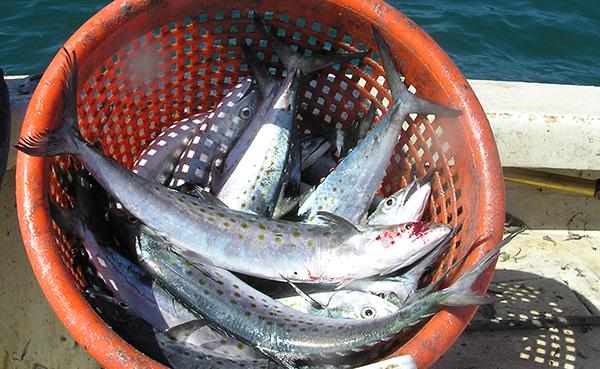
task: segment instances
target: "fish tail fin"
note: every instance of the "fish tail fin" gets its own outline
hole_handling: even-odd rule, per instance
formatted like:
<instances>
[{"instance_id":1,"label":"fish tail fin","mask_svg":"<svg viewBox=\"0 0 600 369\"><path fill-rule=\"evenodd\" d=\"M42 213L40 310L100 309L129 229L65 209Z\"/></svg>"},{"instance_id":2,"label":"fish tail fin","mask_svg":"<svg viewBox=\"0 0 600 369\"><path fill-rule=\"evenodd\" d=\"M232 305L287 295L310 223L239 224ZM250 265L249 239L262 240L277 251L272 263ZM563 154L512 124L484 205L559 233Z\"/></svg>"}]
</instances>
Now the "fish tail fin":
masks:
<instances>
[{"instance_id":1,"label":"fish tail fin","mask_svg":"<svg viewBox=\"0 0 600 369\"><path fill-rule=\"evenodd\" d=\"M334 52L324 55L308 57L301 57L299 61L299 69L303 75L309 75L330 66L347 62L357 59L361 59L369 53L369 51L357 51L359 52L336 53Z\"/></svg>"},{"instance_id":2,"label":"fish tail fin","mask_svg":"<svg viewBox=\"0 0 600 369\"><path fill-rule=\"evenodd\" d=\"M472 290L472 286L483 272L495 262L501 248L502 248L524 230L519 230L506 237L492 249L489 251L452 285L440 291L444 297L440 304L447 306L461 306L479 304L487 304L499 301L497 297L484 294Z\"/></svg>"},{"instance_id":3,"label":"fish tail fin","mask_svg":"<svg viewBox=\"0 0 600 369\"><path fill-rule=\"evenodd\" d=\"M66 154L77 154L79 150L79 144L80 142L77 121L77 76L78 70L76 57L74 52L70 53L64 47L63 49L67 62L67 67L64 68L66 79L63 95L63 117L59 127L54 129L36 133L28 137L22 137L15 147L20 151L32 156L43 156L48 157Z\"/></svg>"},{"instance_id":4,"label":"fish tail fin","mask_svg":"<svg viewBox=\"0 0 600 369\"><path fill-rule=\"evenodd\" d=\"M410 92L404 83L396 65L389 46L377 28L372 27L372 31L380 52L381 61L384 67L386 73L386 77L392 93L392 98L395 106L402 106L405 114L413 113L428 114L432 114L451 117L455 117L461 115L460 111L443 106L427 99L418 97Z\"/></svg>"},{"instance_id":5,"label":"fish tail fin","mask_svg":"<svg viewBox=\"0 0 600 369\"><path fill-rule=\"evenodd\" d=\"M293 51L283 42L272 34L270 30L263 22L259 16L255 12L254 20L258 29L267 39L271 48L275 51L288 71L293 70L299 70L301 74L306 76L323 69L329 66L356 59L361 59L369 53L369 51L343 53L343 54L333 52L322 56L303 57Z\"/></svg>"}]
</instances>

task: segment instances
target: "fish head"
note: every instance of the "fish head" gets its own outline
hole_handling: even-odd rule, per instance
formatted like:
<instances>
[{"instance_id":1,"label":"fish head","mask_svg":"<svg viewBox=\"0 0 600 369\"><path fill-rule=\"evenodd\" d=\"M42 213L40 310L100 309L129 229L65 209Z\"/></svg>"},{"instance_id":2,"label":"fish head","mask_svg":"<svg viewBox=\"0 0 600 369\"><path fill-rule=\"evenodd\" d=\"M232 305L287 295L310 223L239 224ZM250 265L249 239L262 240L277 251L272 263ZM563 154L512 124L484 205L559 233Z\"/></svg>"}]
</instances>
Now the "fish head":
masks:
<instances>
[{"instance_id":1,"label":"fish head","mask_svg":"<svg viewBox=\"0 0 600 369\"><path fill-rule=\"evenodd\" d=\"M405 200L404 205L402 208L402 214L397 215L403 215L409 220L416 221L422 218L428 203L429 198L431 193L431 186L428 182L415 191L409 194Z\"/></svg>"},{"instance_id":2,"label":"fish head","mask_svg":"<svg viewBox=\"0 0 600 369\"><path fill-rule=\"evenodd\" d=\"M407 186L394 193L380 202L376 209L373 213L375 215L383 215L392 214L398 211L398 209L401 209L409 197L412 192L418 187L418 183L416 180L410 182Z\"/></svg>"},{"instance_id":3,"label":"fish head","mask_svg":"<svg viewBox=\"0 0 600 369\"><path fill-rule=\"evenodd\" d=\"M355 291L338 291L332 295L326 307L325 312L329 317L339 319L372 319L389 315L397 311L398 307L384 299L380 297L367 292Z\"/></svg>"},{"instance_id":4,"label":"fish head","mask_svg":"<svg viewBox=\"0 0 600 369\"><path fill-rule=\"evenodd\" d=\"M233 119L249 122L254 116L257 109L258 101L258 93L257 86L251 78L244 78L235 86L231 90L221 101L217 106L214 113L218 118Z\"/></svg>"}]
</instances>

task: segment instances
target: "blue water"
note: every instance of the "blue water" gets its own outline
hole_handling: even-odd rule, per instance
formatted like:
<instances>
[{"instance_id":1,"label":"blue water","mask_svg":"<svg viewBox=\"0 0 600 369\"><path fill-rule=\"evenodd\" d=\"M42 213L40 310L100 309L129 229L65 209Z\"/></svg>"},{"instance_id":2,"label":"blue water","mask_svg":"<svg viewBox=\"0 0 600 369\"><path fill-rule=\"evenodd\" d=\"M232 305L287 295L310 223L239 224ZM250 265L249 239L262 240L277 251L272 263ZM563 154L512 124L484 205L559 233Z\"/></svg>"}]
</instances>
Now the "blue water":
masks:
<instances>
[{"instance_id":1,"label":"blue water","mask_svg":"<svg viewBox=\"0 0 600 369\"><path fill-rule=\"evenodd\" d=\"M428 32L449 54L468 78L530 81L556 83L600 85L600 0L563 0L559 1L541 0L483 0L479 1L459 0L448 1L434 0L404 1L389 0L390 3L402 11ZM24 74L42 71L63 42L87 19L110 1L95 0L67 1L63 0L2 0L2 11L0 15L0 66L9 74Z\"/></svg>"}]
</instances>

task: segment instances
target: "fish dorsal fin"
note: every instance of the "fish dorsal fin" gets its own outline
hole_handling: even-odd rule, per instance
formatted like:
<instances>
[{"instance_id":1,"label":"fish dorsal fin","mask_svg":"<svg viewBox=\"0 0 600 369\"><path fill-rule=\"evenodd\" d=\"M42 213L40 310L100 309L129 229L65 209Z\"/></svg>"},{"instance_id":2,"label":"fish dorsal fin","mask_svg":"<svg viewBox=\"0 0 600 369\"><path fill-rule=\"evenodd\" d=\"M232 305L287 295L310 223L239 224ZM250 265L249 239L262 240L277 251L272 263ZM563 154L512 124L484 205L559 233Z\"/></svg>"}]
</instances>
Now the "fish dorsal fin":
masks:
<instances>
[{"instance_id":1,"label":"fish dorsal fin","mask_svg":"<svg viewBox=\"0 0 600 369\"><path fill-rule=\"evenodd\" d=\"M344 218L334 214L327 212L317 212L316 216L318 221L323 224L343 234L346 234L350 236L360 233L360 230L353 224Z\"/></svg>"},{"instance_id":2,"label":"fish dorsal fin","mask_svg":"<svg viewBox=\"0 0 600 369\"><path fill-rule=\"evenodd\" d=\"M306 301L314 308L319 310L323 310L327 308L326 307L318 301L313 298L308 294L303 291L294 283L282 275L281 274L281 278L283 278L294 290L298 295Z\"/></svg>"},{"instance_id":3,"label":"fish dorsal fin","mask_svg":"<svg viewBox=\"0 0 600 369\"><path fill-rule=\"evenodd\" d=\"M185 183L176 187L175 190L179 191L198 198L213 205L227 208L227 205L225 204L219 199L211 193L207 191L202 186L195 184L189 183Z\"/></svg>"},{"instance_id":4,"label":"fish dorsal fin","mask_svg":"<svg viewBox=\"0 0 600 369\"><path fill-rule=\"evenodd\" d=\"M393 103L387 114L399 110L403 114L415 113L426 114L434 114L439 116L456 117L462 114L460 111L443 106L431 101L412 94L404 84L393 57L389 46L379 31L374 26L372 30L374 37L379 49L381 59L386 75L386 79L390 87Z\"/></svg>"},{"instance_id":5,"label":"fish dorsal fin","mask_svg":"<svg viewBox=\"0 0 600 369\"><path fill-rule=\"evenodd\" d=\"M314 73L332 65L338 64L355 59L361 59L369 53L369 51L349 52L343 53L330 52L325 55L313 56L309 58L302 56L291 50L292 49L272 33L271 28L265 25L257 13L254 13L254 21L258 30L268 40L270 47L274 50L281 60L288 72L296 71L300 71L301 75L305 76Z\"/></svg>"},{"instance_id":6,"label":"fish dorsal fin","mask_svg":"<svg viewBox=\"0 0 600 369\"><path fill-rule=\"evenodd\" d=\"M176 341L182 342L186 340L196 331L206 325L206 322L202 319L194 319L169 328L164 331L164 334Z\"/></svg>"}]
</instances>

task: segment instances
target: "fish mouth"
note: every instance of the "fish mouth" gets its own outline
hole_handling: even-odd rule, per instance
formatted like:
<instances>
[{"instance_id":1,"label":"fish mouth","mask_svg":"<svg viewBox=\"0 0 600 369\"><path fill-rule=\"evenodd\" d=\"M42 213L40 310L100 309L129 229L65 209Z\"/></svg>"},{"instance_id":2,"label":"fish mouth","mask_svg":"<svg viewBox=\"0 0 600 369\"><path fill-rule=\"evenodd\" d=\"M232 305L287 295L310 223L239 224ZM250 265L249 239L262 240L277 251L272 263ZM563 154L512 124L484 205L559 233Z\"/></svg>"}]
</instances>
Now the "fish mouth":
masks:
<instances>
[{"instance_id":1,"label":"fish mouth","mask_svg":"<svg viewBox=\"0 0 600 369\"><path fill-rule=\"evenodd\" d=\"M446 224L421 222L416 222L413 227L413 236L416 238L425 237L442 240L446 238L452 231L452 227Z\"/></svg>"}]
</instances>

